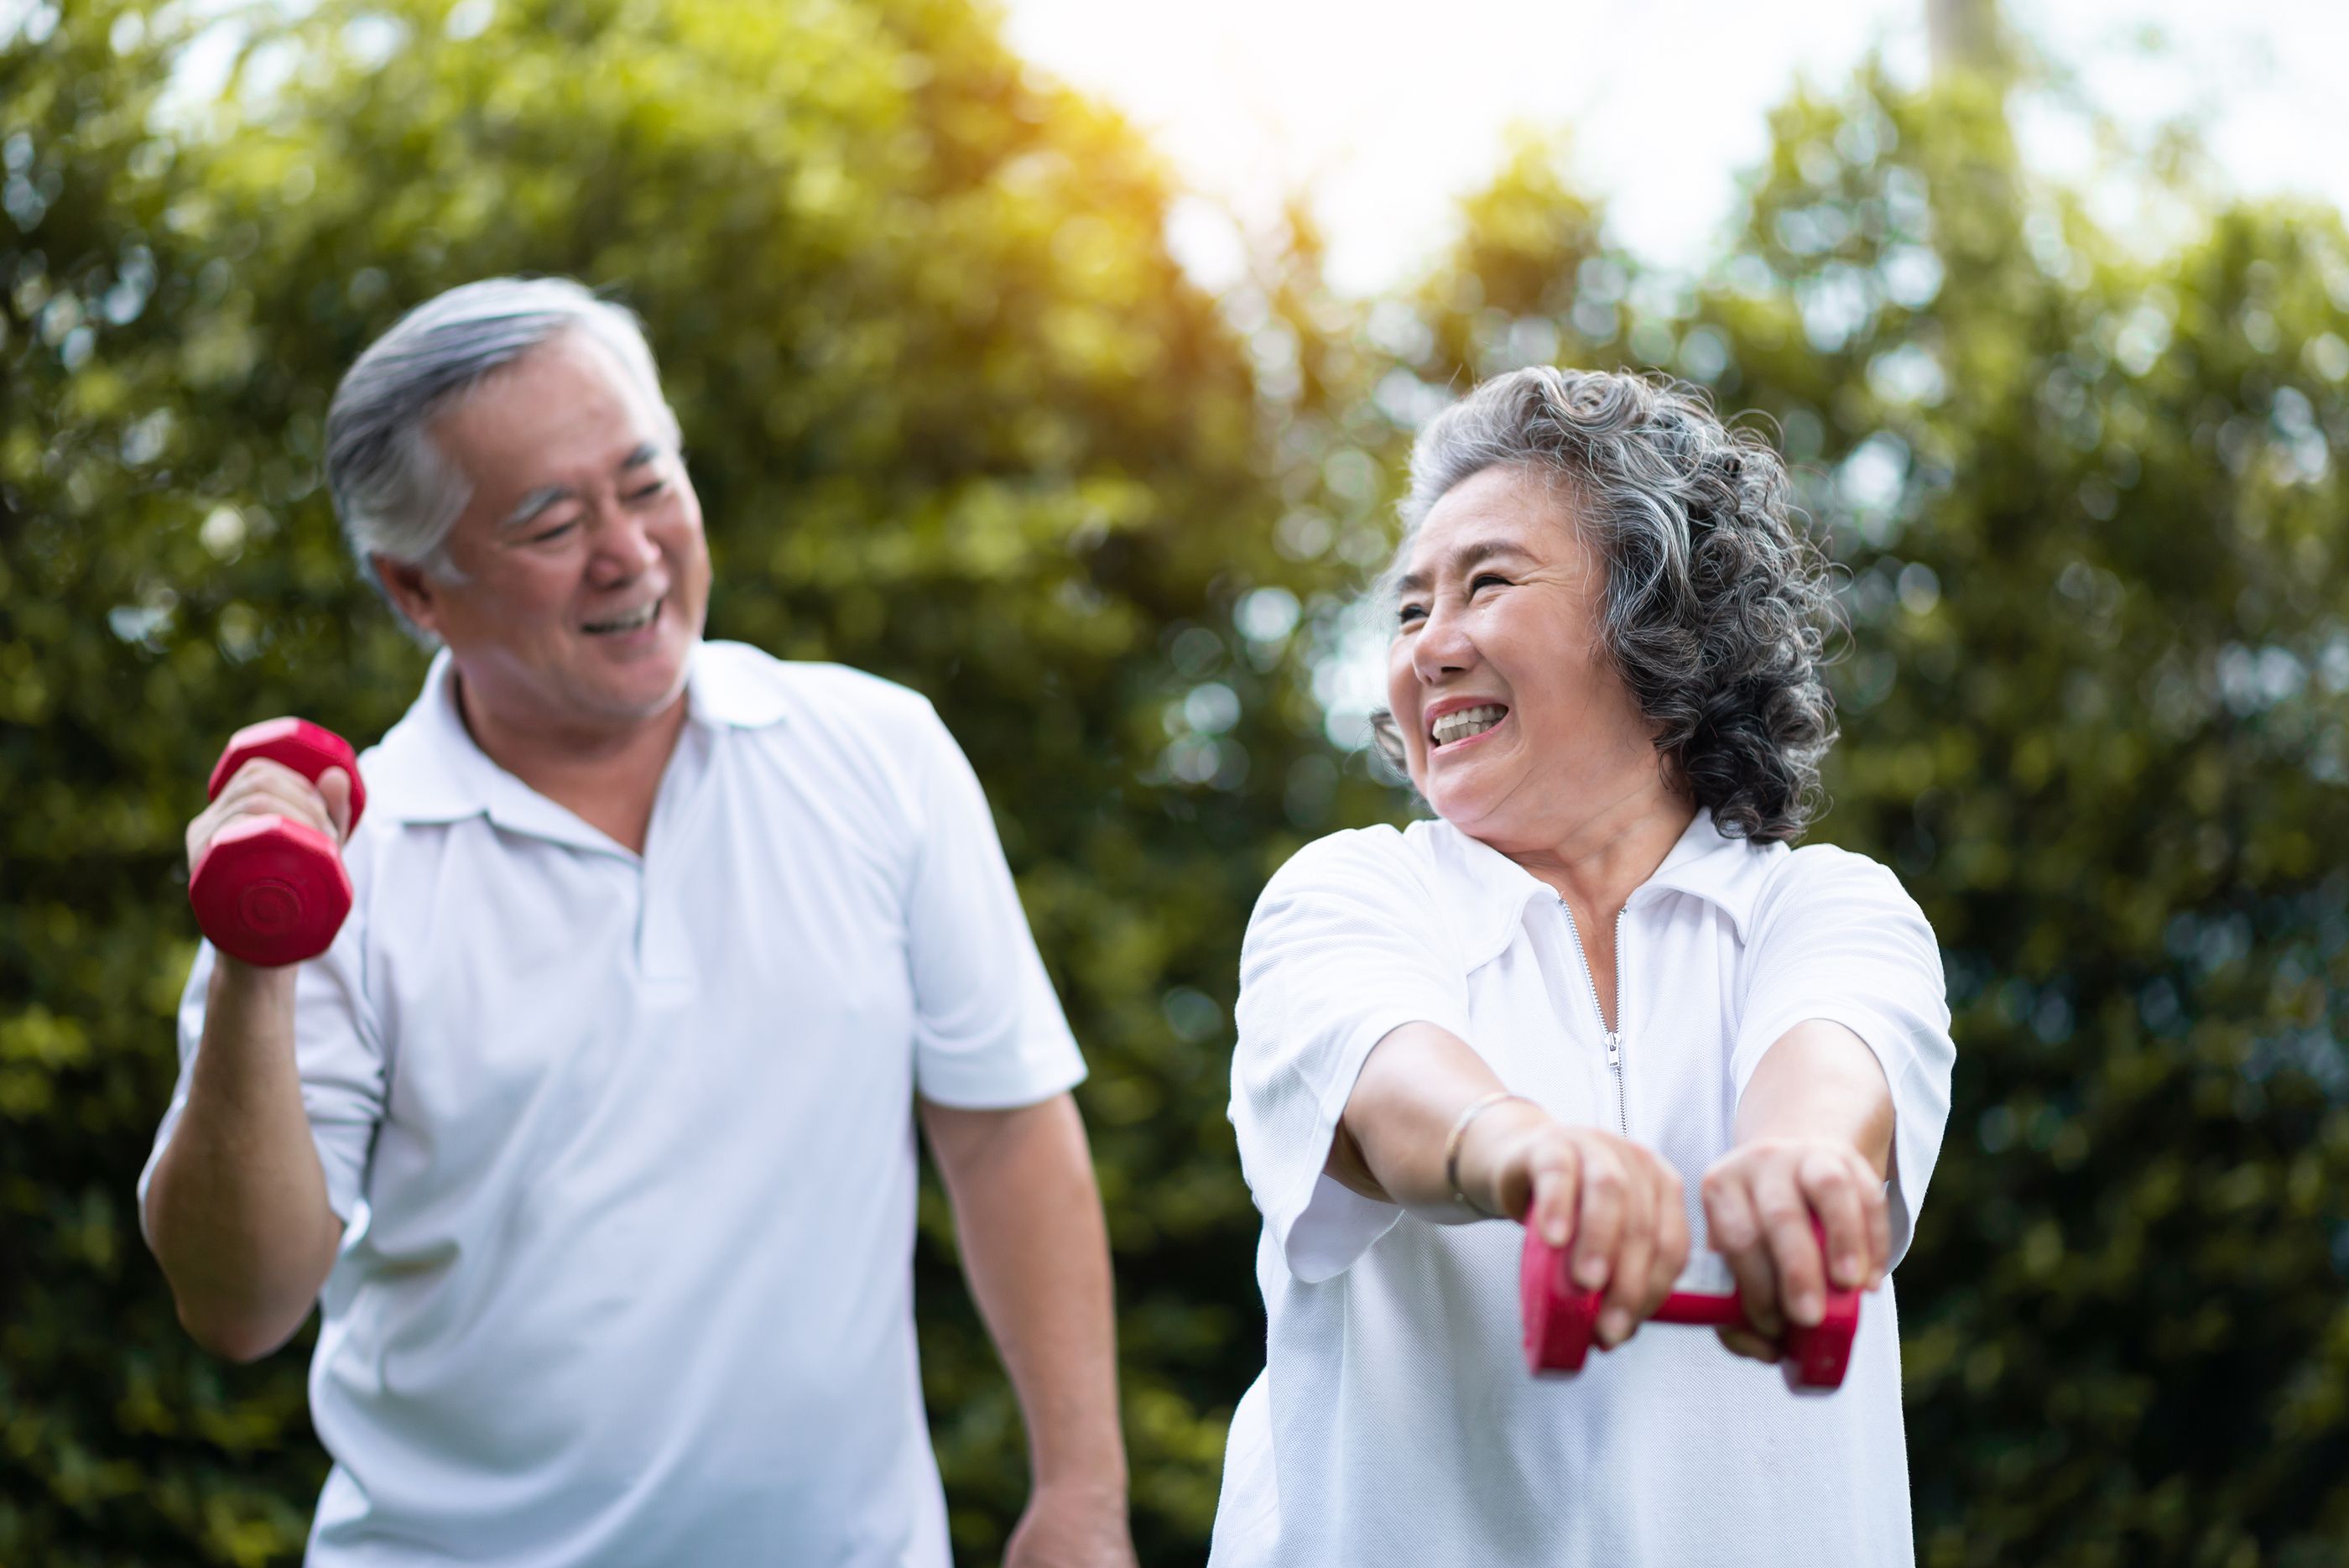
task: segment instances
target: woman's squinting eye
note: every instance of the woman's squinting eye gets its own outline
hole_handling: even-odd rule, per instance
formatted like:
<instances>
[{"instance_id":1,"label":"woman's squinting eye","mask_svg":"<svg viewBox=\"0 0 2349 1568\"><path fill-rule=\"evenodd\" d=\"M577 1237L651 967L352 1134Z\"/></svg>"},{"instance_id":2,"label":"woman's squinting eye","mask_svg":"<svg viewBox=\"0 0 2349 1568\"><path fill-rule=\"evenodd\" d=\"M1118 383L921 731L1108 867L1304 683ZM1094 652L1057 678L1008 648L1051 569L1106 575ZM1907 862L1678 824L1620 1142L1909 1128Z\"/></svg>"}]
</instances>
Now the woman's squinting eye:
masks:
<instances>
[{"instance_id":1,"label":"woman's squinting eye","mask_svg":"<svg viewBox=\"0 0 2349 1568\"><path fill-rule=\"evenodd\" d=\"M1408 626L1423 618L1426 612L1423 606L1414 602L1405 602L1399 607L1397 614L1398 625Z\"/></svg>"},{"instance_id":2,"label":"woman's squinting eye","mask_svg":"<svg viewBox=\"0 0 2349 1568\"><path fill-rule=\"evenodd\" d=\"M1508 580L1499 575L1491 573L1483 573L1476 576L1470 581L1469 589L1472 596L1480 589L1487 586L1507 586Z\"/></svg>"}]
</instances>

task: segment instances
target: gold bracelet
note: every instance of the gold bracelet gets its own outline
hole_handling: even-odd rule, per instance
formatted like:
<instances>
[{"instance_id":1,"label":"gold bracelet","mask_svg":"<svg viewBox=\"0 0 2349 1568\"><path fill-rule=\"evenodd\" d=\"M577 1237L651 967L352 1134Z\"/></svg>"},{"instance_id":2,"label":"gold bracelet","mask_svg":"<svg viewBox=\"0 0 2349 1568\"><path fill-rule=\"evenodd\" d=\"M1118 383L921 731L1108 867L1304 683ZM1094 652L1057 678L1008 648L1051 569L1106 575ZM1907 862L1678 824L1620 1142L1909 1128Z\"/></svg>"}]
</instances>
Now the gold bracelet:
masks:
<instances>
[{"instance_id":1,"label":"gold bracelet","mask_svg":"<svg viewBox=\"0 0 2349 1568\"><path fill-rule=\"evenodd\" d=\"M1485 1220L1507 1218L1485 1208L1469 1198L1461 1186L1458 1170L1458 1160L1466 1132L1473 1122L1486 1110L1505 1101L1516 1100L1533 1103L1525 1096L1505 1090L1492 1092L1474 1101L1462 1111L1450 1129L1444 1150L1444 1172L1454 1200Z\"/></svg>"}]
</instances>

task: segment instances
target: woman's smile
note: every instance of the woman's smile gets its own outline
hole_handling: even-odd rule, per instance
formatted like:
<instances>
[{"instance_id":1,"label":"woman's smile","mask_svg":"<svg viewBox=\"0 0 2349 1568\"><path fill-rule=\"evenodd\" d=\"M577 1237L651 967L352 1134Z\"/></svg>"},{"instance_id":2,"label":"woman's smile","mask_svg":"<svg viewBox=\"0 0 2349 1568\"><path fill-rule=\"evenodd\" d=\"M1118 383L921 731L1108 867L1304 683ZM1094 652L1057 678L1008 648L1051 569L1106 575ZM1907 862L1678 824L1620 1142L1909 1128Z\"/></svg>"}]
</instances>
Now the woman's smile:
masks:
<instances>
[{"instance_id":1,"label":"woman's smile","mask_svg":"<svg viewBox=\"0 0 2349 1568\"><path fill-rule=\"evenodd\" d=\"M1479 703L1469 707L1456 709L1435 719L1428 728L1431 761L1436 757L1452 758L1498 732L1508 721L1508 709L1498 703Z\"/></svg>"}]
</instances>

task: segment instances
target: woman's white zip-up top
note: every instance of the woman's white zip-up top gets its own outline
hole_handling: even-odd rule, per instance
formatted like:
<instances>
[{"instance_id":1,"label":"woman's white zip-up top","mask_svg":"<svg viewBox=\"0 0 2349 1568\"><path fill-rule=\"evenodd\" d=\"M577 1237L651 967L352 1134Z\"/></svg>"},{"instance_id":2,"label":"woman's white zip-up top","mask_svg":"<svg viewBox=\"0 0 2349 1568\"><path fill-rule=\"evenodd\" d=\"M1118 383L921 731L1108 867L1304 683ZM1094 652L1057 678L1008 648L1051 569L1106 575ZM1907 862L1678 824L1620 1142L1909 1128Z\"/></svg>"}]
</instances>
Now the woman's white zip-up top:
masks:
<instances>
[{"instance_id":1,"label":"woman's white zip-up top","mask_svg":"<svg viewBox=\"0 0 2349 1568\"><path fill-rule=\"evenodd\" d=\"M1727 1274L1704 1249L1699 1180L1728 1147L1736 1100L1768 1046L1809 1018L1842 1023L1873 1049L1891 1086L1897 1116L1890 1199L1894 1261L1905 1251L1942 1138L1954 1055L1937 945L1921 912L1884 867L1833 847L1762 846L1723 836L1703 811L1616 919L1616 1018L1609 1029L1569 909L1553 890L1502 855L1440 821L1337 834L1299 851L1261 895L1244 944L1231 1111L1245 1175L1265 1221L1257 1266L1268 1312L1267 1366L1234 1416L1213 1549L1212 1568L1474 1564L1909 1563L1913 1557L1893 1288L1868 1296L1846 1385L1831 1396L1791 1394L1776 1368L1731 1356L1709 1331L1652 1324L1568 1381L1530 1378L1519 1350L1516 1224L1434 1225L1350 1192L1321 1173L1337 1122L1369 1050L1396 1026L1423 1020L1466 1040L1507 1085L1567 1121L1609 1128L1657 1152L1682 1173L1699 1273L1723 1289Z\"/></svg>"}]
</instances>

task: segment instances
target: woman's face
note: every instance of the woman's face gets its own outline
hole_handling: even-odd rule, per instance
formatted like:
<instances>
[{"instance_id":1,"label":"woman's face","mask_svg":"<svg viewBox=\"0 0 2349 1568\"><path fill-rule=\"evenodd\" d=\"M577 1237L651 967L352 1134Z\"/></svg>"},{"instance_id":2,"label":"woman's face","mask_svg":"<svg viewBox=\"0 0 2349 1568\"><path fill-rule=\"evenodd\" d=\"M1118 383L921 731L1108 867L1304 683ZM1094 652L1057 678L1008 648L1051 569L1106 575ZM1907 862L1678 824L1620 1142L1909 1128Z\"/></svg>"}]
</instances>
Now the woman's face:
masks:
<instances>
[{"instance_id":1,"label":"woman's face","mask_svg":"<svg viewBox=\"0 0 2349 1568\"><path fill-rule=\"evenodd\" d=\"M1581 538L1568 490L1539 472L1505 465L1484 470L1449 490L1425 516L1404 564L1388 670L1388 701L1402 737L1408 776L1438 815L1504 852L1555 844L1579 821L1635 793L1654 790L1660 776L1652 728L1605 652L1600 635L1605 566Z\"/></svg>"}]
</instances>

